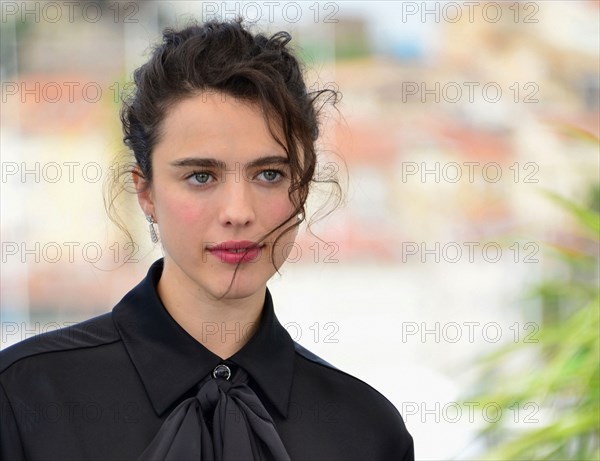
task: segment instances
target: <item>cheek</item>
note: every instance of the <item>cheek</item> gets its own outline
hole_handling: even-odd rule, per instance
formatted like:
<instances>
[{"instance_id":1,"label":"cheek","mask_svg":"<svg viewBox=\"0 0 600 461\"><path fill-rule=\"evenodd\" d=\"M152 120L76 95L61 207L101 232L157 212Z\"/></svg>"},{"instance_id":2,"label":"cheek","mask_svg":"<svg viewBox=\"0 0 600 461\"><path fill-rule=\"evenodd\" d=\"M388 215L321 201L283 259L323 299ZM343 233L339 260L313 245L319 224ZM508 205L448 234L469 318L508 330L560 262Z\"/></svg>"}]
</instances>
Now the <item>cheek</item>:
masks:
<instances>
[{"instance_id":1,"label":"cheek","mask_svg":"<svg viewBox=\"0 0 600 461\"><path fill-rule=\"evenodd\" d=\"M268 220L268 227L271 228L275 227L285 221L287 223L275 234L281 236L279 243L280 245L284 245L295 240L298 232L298 226L292 230L289 230L282 236L283 230L296 222L296 216L294 215L290 218L294 208L286 194L285 197L276 199L271 203L266 215ZM286 248L290 248L289 244Z\"/></svg>"},{"instance_id":2,"label":"cheek","mask_svg":"<svg viewBox=\"0 0 600 461\"><path fill-rule=\"evenodd\" d=\"M168 217L168 221L167 225L171 227L178 228L182 232L191 227L197 226L202 219L207 215L206 211L200 202L192 197L186 197L179 194L167 194L162 195L159 205L161 213L164 217Z\"/></svg>"},{"instance_id":3,"label":"cheek","mask_svg":"<svg viewBox=\"0 0 600 461\"><path fill-rule=\"evenodd\" d=\"M268 208L272 217L273 221L277 221L279 223L288 218L289 218L294 208L286 192L285 196L283 194L277 197L270 201Z\"/></svg>"},{"instance_id":4,"label":"cheek","mask_svg":"<svg viewBox=\"0 0 600 461\"><path fill-rule=\"evenodd\" d=\"M177 213L178 222L183 225L187 225L191 226L198 223L200 218L202 217L201 208L200 209L196 203L195 207L190 204L180 204L174 204L174 212Z\"/></svg>"}]
</instances>

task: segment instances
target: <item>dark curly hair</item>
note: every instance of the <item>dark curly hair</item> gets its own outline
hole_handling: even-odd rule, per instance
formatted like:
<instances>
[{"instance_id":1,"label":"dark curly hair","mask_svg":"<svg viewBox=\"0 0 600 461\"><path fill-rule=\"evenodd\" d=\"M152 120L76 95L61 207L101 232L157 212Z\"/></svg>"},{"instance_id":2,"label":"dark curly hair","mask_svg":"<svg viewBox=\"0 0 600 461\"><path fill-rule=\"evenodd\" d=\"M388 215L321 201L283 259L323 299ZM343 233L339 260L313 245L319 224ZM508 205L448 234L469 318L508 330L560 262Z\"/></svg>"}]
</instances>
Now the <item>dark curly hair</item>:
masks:
<instances>
[{"instance_id":1,"label":"dark curly hair","mask_svg":"<svg viewBox=\"0 0 600 461\"><path fill-rule=\"evenodd\" d=\"M213 91L257 104L261 107L270 133L286 152L289 160L291 184L288 193L295 210L291 216L300 215L300 219L287 226L277 238L299 226L306 216L305 205L312 182L328 182L336 187L337 204L341 203L342 195L337 178L318 179L315 174L317 159L315 143L319 135L318 115L326 103L337 104L341 94L329 88L308 93L299 62L288 45L292 37L286 32L277 32L269 38L260 33L253 34L244 26L242 18L231 21L212 21L201 24L194 23L178 31L171 28L164 29L162 42L155 47L148 61L134 72L134 90L123 101L121 116L125 144L133 154L135 160L121 173L140 175L149 186L152 180L152 153L161 135L161 127L169 108L186 98ZM132 239L113 208L116 195L113 187L106 203L109 217ZM262 241L285 225L288 219L263 237ZM274 129L273 122L280 130ZM272 252L271 259L275 265Z\"/></svg>"}]
</instances>

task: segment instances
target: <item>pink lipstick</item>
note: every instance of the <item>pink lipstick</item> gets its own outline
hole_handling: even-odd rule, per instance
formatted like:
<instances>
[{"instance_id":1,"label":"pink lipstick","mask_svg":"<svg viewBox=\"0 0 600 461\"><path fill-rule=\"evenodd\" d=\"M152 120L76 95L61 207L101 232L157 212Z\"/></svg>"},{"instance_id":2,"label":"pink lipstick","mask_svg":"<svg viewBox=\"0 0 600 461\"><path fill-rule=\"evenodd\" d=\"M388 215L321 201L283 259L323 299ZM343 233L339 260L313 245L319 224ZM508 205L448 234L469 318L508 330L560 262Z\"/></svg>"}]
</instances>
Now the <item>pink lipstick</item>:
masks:
<instances>
[{"instance_id":1,"label":"pink lipstick","mask_svg":"<svg viewBox=\"0 0 600 461\"><path fill-rule=\"evenodd\" d=\"M223 262L231 264L237 264L241 262L249 262L255 260L260 254L264 245L259 245L251 241L244 240L242 241L228 241L215 245L210 246L207 248L210 253L217 257Z\"/></svg>"}]
</instances>

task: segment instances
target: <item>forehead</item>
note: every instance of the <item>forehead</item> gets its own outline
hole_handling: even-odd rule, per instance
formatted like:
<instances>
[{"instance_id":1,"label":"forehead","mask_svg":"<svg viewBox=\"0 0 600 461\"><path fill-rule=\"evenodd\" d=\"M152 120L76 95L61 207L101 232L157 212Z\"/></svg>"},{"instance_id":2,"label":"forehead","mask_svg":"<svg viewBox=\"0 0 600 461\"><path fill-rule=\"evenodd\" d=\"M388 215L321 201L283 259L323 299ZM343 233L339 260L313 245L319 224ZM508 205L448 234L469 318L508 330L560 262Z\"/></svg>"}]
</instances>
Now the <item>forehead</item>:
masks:
<instances>
[{"instance_id":1,"label":"forehead","mask_svg":"<svg viewBox=\"0 0 600 461\"><path fill-rule=\"evenodd\" d=\"M234 155L244 157L280 153L286 154L284 150L271 135L261 107L256 102L244 101L222 93L207 92L181 100L167 110L161 129L161 136L156 148L157 153L167 150L171 157L186 154Z\"/></svg>"}]
</instances>

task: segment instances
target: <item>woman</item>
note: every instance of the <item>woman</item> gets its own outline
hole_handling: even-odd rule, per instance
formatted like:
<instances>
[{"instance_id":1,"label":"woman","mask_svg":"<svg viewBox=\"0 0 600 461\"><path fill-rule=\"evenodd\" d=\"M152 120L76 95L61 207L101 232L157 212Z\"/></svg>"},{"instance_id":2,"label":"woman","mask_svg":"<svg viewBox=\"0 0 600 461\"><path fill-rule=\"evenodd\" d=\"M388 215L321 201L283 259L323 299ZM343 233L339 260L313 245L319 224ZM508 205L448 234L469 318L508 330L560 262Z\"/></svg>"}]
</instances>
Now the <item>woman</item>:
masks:
<instances>
[{"instance_id":1,"label":"woman","mask_svg":"<svg viewBox=\"0 0 600 461\"><path fill-rule=\"evenodd\" d=\"M146 277L108 313L71 327L26 340L2 352L0 367L2 418L0 446L3 460L101 460L414 460L412 441L396 408L372 387L332 366L294 342L277 320L266 283L284 262L295 239L311 183L315 181L318 94L308 94L298 63L288 48L289 34L280 32L269 38L248 32L240 21L194 25L180 31L167 30L148 62L135 72L136 90L121 110L126 144L134 154L133 181L141 208L149 221L152 241L160 240L165 255L151 266Z\"/></svg>"}]
</instances>

